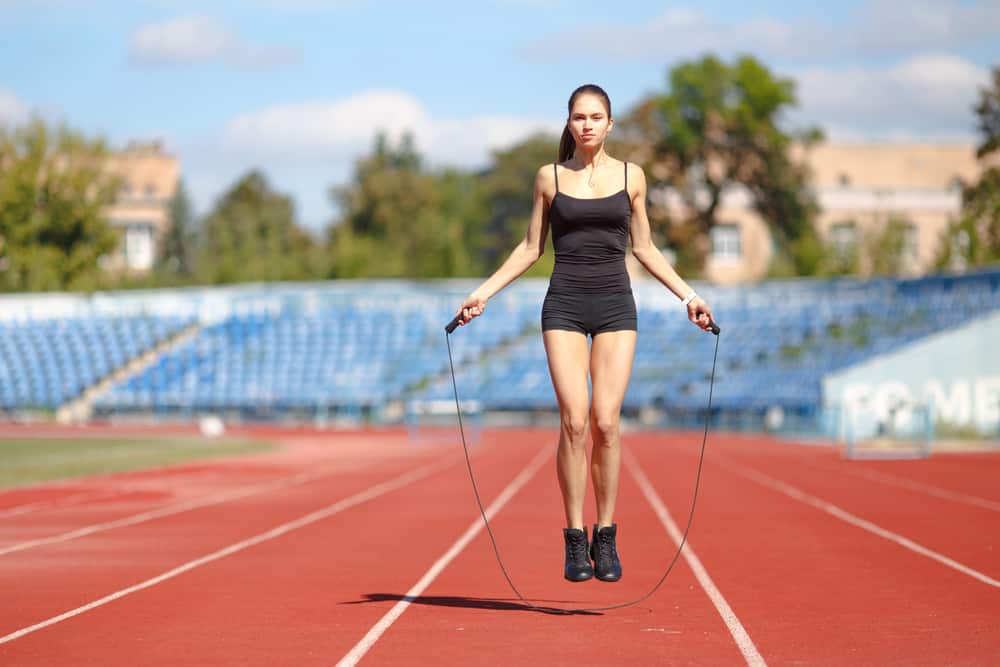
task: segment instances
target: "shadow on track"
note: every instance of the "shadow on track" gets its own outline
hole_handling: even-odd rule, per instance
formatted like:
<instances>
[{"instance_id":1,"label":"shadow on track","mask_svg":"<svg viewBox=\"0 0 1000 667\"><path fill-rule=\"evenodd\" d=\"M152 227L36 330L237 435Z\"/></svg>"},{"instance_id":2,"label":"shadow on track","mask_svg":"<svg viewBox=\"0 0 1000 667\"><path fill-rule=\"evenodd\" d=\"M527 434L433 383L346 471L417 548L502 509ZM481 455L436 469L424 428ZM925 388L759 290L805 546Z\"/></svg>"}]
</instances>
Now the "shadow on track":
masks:
<instances>
[{"instance_id":1,"label":"shadow on track","mask_svg":"<svg viewBox=\"0 0 1000 667\"><path fill-rule=\"evenodd\" d=\"M566 609L537 605L528 605L519 601L488 598L477 598L458 596L420 596L412 597L403 595L379 593L381 594L365 594L364 599L339 603L343 604L363 604L388 601L396 602L405 600L413 604L420 604L434 606L480 609L500 611L514 611L531 612L560 615L600 616L600 613L587 611Z\"/></svg>"}]
</instances>

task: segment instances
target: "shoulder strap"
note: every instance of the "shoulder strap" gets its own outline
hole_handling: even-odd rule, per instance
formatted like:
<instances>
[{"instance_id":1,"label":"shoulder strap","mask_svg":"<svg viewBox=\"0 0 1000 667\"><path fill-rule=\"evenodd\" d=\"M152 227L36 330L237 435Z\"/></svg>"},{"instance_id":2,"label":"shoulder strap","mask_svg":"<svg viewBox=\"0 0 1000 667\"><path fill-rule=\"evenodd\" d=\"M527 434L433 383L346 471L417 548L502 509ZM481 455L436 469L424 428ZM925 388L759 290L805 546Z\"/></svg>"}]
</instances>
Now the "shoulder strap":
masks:
<instances>
[{"instance_id":1,"label":"shoulder strap","mask_svg":"<svg viewBox=\"0 0 1000 667\"><path fill-rule=\"evenodd\" d=\"M558 184L558 174L557 163L553 163L555 182L555 189L557 193L559 191Z\"/></svg>"},{"instance_id":2,"label":"shoulder strap","mask_svg":"<svg viewBox=\"0 0 1000 667\"><path fill-rule=\"evenodd\" d=\"M624 164L625 171L624 178L625 185L624 188L627 194L628 189L627 185L628 165L627 160Z\"/></svg>"}]
</instances>

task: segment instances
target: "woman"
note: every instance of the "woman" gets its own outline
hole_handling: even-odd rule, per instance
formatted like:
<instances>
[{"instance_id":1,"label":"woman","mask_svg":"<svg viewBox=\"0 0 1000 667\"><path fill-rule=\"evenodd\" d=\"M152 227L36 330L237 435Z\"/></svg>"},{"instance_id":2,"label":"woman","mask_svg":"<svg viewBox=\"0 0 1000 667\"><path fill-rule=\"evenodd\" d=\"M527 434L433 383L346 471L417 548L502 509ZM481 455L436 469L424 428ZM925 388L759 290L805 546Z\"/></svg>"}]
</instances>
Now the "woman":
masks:
<instances>
[{"instance_id":1,"label":"woman","mask_svg":"<svg viewBox=\"0 0 1000 667\"><path fill-rule=\"evenodd\" d=\"M526 236L500 268L465 299L455 315L463 325L484 312L489 299L532 266L542 254L550 225L556 258L542 312L542 328L549 369L558 402L561 425L557 459L557 472L565 510L565 579L584 582L594 576L604 581L619 581L622 571L617 549L614 516L620 468L619 415L632 366L637 334L636 309L625 264L626 245L630 236L633 256L687 306L689 320L707 331L713 316L708 306L674 270L652 243L646 211L646 180L641 167L614 159L605 152L604 143L613 126L610 99L604 90L594 84L578 87L569 98L569 114L560 144L559 163L541 166L535 179L533 208ZM593 443L590 468L597 504L597 519L589 545L584 525L583 506L587 481L586 431L589 422ZM588 372L592 387L592 401L588 396Z\"/></svg>"}]
</instances>

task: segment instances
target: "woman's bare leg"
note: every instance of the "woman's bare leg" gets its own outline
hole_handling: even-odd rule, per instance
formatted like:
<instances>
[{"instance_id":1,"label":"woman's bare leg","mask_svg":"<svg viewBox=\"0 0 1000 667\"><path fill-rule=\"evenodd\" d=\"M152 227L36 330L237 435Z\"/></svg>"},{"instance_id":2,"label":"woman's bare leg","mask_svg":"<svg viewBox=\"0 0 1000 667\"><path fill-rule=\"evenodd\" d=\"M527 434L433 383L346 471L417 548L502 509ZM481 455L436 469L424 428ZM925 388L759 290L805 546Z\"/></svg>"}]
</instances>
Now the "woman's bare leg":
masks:
<instances>
[{"instance_id":1,"label":"woman's bare leg","mask_svg":"<svg viewBox=\"0 0 1000 667\"><path fill-rule=\"evenodd\" d=\"M560 411L560 436L557 454L557 471L568 528L584 529L583 512L587 478L586 438L589 398L587 381L589 352L586 336L572 331L550 330L543 333L549 368Z\"/></svg>"},{"instance_id":2,"label":"woman's bare leg","mask_svg":"<svg viewBox=\"0 0 1000 667\"><path fill-rule=\"evenodd\" d=\"M620 443L620 411L631 373L636 341L636 332L624 330L602 333L595 336L591 349L591 372L593 395L590 417L593 446L591 461L591 474L594 485L599 527L612 526L616 502L620 469L621 452Z\"/></svg>"}]
</instances>

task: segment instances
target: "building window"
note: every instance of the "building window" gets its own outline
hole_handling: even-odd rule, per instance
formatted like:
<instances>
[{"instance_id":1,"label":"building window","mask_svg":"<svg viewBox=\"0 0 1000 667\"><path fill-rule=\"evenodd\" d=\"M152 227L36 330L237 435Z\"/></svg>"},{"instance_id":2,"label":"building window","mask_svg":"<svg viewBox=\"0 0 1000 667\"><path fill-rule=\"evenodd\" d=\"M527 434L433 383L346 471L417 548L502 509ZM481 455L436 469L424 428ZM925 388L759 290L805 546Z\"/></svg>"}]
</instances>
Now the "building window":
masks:
<instances>
[{"instance_id":1,"label":"building window","mask_svg":"<svg viewBox=\"0 0 1000 667\"><path fill-rule=\"evenodd\" d=\"M151 269L153 264L153 227L148 224L138 223L140 224L130 224L126 227L125 240L125 261L128 269L144 271Z\"/></svg>"},{"instance_id":2,"label":"building window","mask_svg":"<svg viewBox=\"0 0 1000 667\"><path fill-rule=\"evenodd\" d=\"M838 176L838 182L840 186L845 187L850 186L851 182L850 176L845 172L841 172Z\"/></svg>"},{"instance_id":3,"label":"building window","mask_svg":"<svg viewBox=\"0 0 1000 667\"><path fill-rule=\"evenodd\" d=\"M147 183L144 188L145 196L148 198L153 198L156 193L156 188L154 184Z\"/></svg>"},{"instance_id":4,"label":"building window","mask_svg":"<svg viewBox=\"0 0 1000 667\"><path fill-rule=\"evenodd\" d=\"M712 228L710 237L711 241L712 255L713 259L723 261L730 261L739 260L742 254L741 245L740 227L735 224L717 224Z\"/></svg>"},{"instance_id":5,"label":"building window","mask_svg":"<svg viewBox=\"0 0 1000 667\"><path fill-rule=\"evenodd\" d=\"M857 242L857 230L854 222L841 222L833 224L830 230L830 242L835 252L841 255L852 253Z\"/></svg>"}]
</instances>

